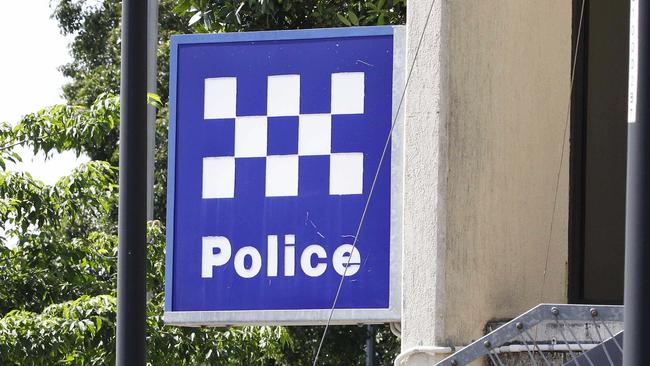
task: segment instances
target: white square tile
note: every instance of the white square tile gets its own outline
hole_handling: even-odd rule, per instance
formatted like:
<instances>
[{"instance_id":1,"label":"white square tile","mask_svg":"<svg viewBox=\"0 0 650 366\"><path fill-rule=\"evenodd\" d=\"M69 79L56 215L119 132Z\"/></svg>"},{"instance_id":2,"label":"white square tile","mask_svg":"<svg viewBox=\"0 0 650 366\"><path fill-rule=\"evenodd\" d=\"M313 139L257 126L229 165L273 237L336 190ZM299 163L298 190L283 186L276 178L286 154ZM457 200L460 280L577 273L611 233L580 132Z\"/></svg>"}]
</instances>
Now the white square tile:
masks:
<instances>
[{"instance_id":1,"label":"white square tile","mask_svg":"<svg viewBox=\"0 0 650 366\"><path fill-rule=\"evenodd\" d=\"M300 75L275 75L273 76L268 76L267 103L267 116L296 116L299 114L300 106Z\"/></svg>"},{"instance_id":2,"label":"white square tile","mask_svg":"<svg viewBox=\"0 0 650 366\"><path fill-rule=\"evenodd\" d=\"M234 198L235 174L235 157L207 157L203 159L202 184L202 198L206 199L215 198Z\"/></svg>"},{"instance_id":3,"label":"white square tile","mask_svg":"<svg viewBox=\"0 0 650 366\"><path fill-rule=\"evenodd\" d=\"M342 195L363 194L363 153L333 153L330 157L330 184L329 189L330 195Z\"/></svg>"},{"instance_id":4,"label":"white square tile","mask_svg":"<svg viewBox=\"0 0 650 366\"><path fill-rule=\"evenodd\" d=\"M331 77L331 114L364 114L365 81L363 72L350 72L348 73L333 73Z\"/></svg>"},{"instance_id":5,"label":"white square tile","mask_svg":"<svg viewBox=\"0 0 650 366\"><path fill-rule=\"evenodd\" d=\"M275 155L266 157L266 196L269 197L294 196L298 196L298 175L299 157L296 155Z\"/></svg>"},{"instance_id":6,"label":"white square tile","mask_svg":"<svg viewBox=\"0 0 650 366\"><path fill-rule=\"evenodd\" d=\"M299 155L329 155L331 151L331 115L327 114L311 114L307 115L299 115L299 132L298 151Z\"/></svg>"},{"instance_id":7,"label":"white square tile","mask_svg":"<svg viewBox=\"0 0 650 366\"><path fill-rule=\"evenodd\" d=\"M237 81L236 77L220 77L218 78L206 78L204 84L204 119L233 118L236 116L236 95Z\"/></svg>"},{"instance_id":8,"label":"white square tile","mask_svg":"<svg viewBox=\"0 0 650 366\"><path fill-rule=\"evenodd\" d=\"M237 117L235 121L235 157L262 157L266 156L267 150L267 118L264 116L249 116L245 117Z\"/></svg>"}]
</instances>

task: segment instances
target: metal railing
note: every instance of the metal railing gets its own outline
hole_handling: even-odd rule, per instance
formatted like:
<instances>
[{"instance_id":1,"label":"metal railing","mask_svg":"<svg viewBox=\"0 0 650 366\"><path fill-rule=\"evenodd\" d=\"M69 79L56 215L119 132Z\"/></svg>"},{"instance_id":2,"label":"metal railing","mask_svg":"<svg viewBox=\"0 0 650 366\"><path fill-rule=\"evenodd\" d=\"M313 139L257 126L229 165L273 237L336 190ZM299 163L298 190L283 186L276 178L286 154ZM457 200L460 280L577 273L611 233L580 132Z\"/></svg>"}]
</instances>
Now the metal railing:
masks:
<instances>
[{"instance_id":1,"label":"metal railing","mask_svg":"<svg viewBox=\"0 0 650 366\"><path fill-rule=\"evenodd\" d=\"M590 350L609 340L616 347L603 347L607 362L605 364L614 365L614 359L620 358L622 351L621 337L615 338L615 335L621 331L623 326L623 306L547 304L541 304L506 323L436 364L438 366L459 366L466 365L486 355L493 365L503 366L511 363L504 355L510 353L519 353L528 358L531 365L553 366L558 364L596 366L603 364L590 355ZM561 358L552 358L551 353L563 352Z\"/></svg>"}]
</instances>

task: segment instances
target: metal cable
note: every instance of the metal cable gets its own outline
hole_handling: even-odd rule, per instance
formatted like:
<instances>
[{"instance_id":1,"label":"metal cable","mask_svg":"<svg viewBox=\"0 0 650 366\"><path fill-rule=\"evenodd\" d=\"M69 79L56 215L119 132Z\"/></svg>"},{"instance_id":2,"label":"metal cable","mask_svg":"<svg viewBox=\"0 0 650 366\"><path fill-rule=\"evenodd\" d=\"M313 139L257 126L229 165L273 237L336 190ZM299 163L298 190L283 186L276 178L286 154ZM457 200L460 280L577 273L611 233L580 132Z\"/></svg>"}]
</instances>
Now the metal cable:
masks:
<instances>
[{"instance_id":1,"label":"metal cable","mask_svg":"<svg viewBox=\"0 0 650 366\"><path fill-rule=\"evenodd\" d=\"M538 366L538 364L535 359L533 353L531 353L530 346L529 348L528 343L523 335L520 335L520 336L528 354L532 362L535 366Z\"/></svg>"},{"instance_id":2,"label":"metal cable","mask_svg":"<svg viewBox=\"0 0 650 366\"><path fill-rule=\"evenodd\" d=\"M436 0L432 0L416 49L414 55L397 108L396 112L389 131L370 189L354 238L351 250L352 253L356 247L358 241L358 237L363 225L365 218L374 190L384 159L394 131L404 99L417 59L432 12ZM317 366L319 356L332 319L333 314L343 285L352 256L351 254L348 259L331 307L328 318L319 343L312 365Z\"/></svg>"},{"instance_id":3,"label":"metal cable","mask_svg":"<svg viewBox=\"0 0 650 366\"><path fill-rule=\"evenodd\" d=\"M492 354L492 351L489 351L487 354L491 361L494 366L497 366L497 363L494 358Z\"/></svg>"},{"instance_id":4,"label":"metal cable","mask_svg":"<svg viewBox=\"0 0 650 366\"><path fill-rule=\"evenodd\" d=\"M564 320L563 323L565 324L565 328L567 329L580 349L582 353L585 357L588 362L591 366L595 366L593 362L582 346L582 345L572 330L571 327L567 326L566 325L567 324Z\"/></svg>"},{"instance_id":5,"label":"metal cable","mask_svg":"<svg viewBox=\"0 0 650 366\"><path fill-rule=\"evenodd\" d=\"M598 326L595 319L593 318L592 317L592 321L594 325L594 330L596 331L600 344L604 343L603 340L602 336L600 335L600 331L598 330ZM609 362L610 366L615 366L610 356L606 346L603 344L603 346L602 348Z\"/></svg>"},{"instance_id":6,"label":"metal cable","mask_svg":"<svg viewBox=\"0 0 650 366\"><path fill-rule=\"evenodd\" d=\"M489 352L492 352L494 355L495 359L496 359L499 366L505 366L501 360L496 349L493 349Z\"/></svg>"},{"instance_id":7,"label":"metal cable","mask_svg":"<svg viewBox=\"0 0 650 366\"><path fill-rule=\"evenodd\" d=\"M522 331L529 337L532 342L534 348L536 348L539 353L547 366L552 366L551 364L545 356L543 352L539 346L538 347L537 343L527 330Z\"/></svg>"},{"instance_id":8,"label":"metal cable","mask_svg":"<svg viewBox=\"0 0 650 366\"><path fill-rule=\"evenodd\" d=\"M601 320L602 323L605 328L617 347L621 353L623 352L623 348L622 347L618 342L616 338L611 331L604 320Z\"/></svg>"},{"instance_id":9,"label":"metal cable","mask_svg":"<svg viewBox=\"0 0 650 366\"><path fill-rule=\"evenodd\" d=\"M576 366L580 366L576 356L571 349L571 346L566 337L563 330L562 331L562 326L559 322L559 321L556 315L555 321L562 337L564 341L564 342L567 346L570 356L573 360L576 365Z\"/></svg>"}]
</instances>

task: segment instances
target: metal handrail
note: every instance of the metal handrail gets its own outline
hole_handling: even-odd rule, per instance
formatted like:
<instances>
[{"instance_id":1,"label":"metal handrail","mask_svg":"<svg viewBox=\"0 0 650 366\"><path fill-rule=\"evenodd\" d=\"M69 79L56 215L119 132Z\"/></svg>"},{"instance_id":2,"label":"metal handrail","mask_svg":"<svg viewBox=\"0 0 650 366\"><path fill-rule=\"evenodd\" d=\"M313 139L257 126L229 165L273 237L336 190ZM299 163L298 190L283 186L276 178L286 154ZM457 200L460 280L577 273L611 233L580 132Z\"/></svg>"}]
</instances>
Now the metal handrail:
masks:
<instances>
[{"instance_id":1,"label":"metal handrail","mask_svg":"<svg viewBox=\"0 0 650 366\"><path fill-rule=\"evenodd\" d=\"M498 355L506 349L501 347L514 341L522 344L534 365L538 364L534 355L539 354L545 365L551 365L544 355L544 351L554 350L565 350L569 352L573 360L580 354L586 355L587 348L578 339L572 329L568 326L568 322L585 322L589 324L594 324L599 340L593 344L599 344L615 336L607 324L607 322L623 322L623 306L597 305L549 304L540 304L451 355L435 365L438 366L459 366L466 365L483 356L488 356L494 365L504 365ZM530 330L541 323L550 321L557 324L561 337L558 341L565 344L561 347L541 347L531 334ZM599 325L605 330L604 337L600 335ZM618 348L622 353L622 347L617 343ZM569 333L565 334L564 329Z\"/></svg>"}]
</instances>

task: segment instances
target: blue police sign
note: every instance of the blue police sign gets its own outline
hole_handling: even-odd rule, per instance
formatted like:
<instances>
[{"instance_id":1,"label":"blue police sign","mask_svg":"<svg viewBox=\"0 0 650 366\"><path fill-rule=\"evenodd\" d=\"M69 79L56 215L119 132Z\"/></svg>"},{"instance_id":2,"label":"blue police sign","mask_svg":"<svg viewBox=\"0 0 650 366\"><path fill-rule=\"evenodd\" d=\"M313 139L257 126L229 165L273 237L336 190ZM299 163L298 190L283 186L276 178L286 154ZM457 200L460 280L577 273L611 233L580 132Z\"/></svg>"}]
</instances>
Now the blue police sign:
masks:
<instances>
[{"instance_id":1,"label":"blue police sign","mask_svg":"<svg viewBox=\"0 0 650 366\"><path fill-rule=\"evenodd\" d=\"M165 319L168 323L186 325L267 324L318 324L327 321L340 281L344 281L333 317L335 324L399 321L402 182L402 123L398 122L388 149L381 159L404 85L402 31L401 27L366 27L362 28L173 36L171 45L166 292ZM356 246L353 241L377 172L377 177Z\"/></svg>"}]
</instances>

